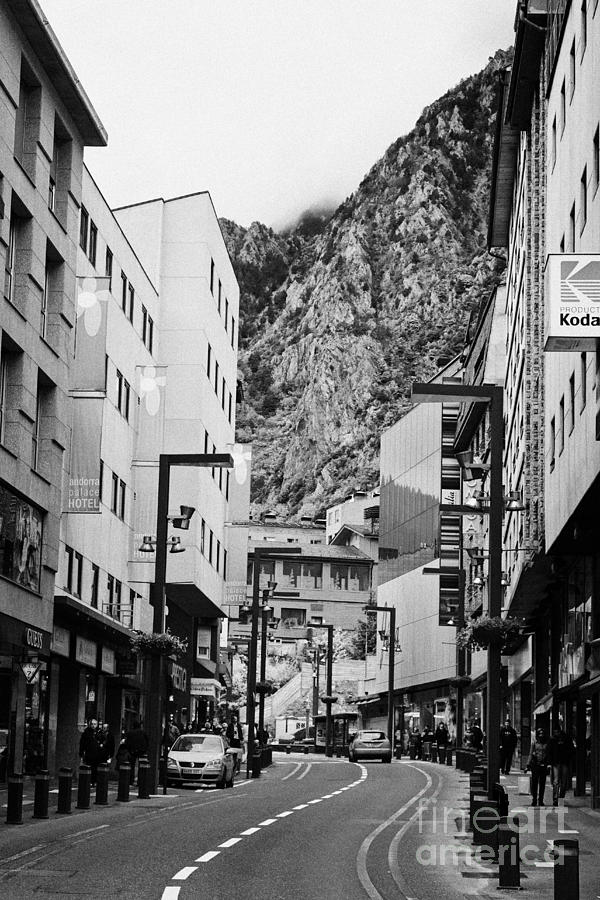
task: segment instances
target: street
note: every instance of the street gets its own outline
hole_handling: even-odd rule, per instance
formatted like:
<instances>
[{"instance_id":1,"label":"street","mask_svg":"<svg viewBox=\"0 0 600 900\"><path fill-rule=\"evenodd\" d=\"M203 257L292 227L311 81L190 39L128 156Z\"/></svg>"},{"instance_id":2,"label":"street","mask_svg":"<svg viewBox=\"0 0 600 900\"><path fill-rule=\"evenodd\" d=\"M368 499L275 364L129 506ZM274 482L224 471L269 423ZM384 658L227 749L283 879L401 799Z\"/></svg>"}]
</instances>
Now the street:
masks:
<instances>
[{"instance_id":1,"label":"street","mask_svg":"<svg viewBox=\"0 0 600 900\"><path fill-rule=\"evenodd\" d=\"M8 900L53 897L107 897L182 900L190 898L285 900L340 896L350 900L404 897L407 887L394 860L387 860L417 811L420 798L433 794L436 778L415 764L352 764L344 760L297 756L277 757L259 780L238 779L234 790L171 790L168 797L113 805L63 817L51 812L49 822L35 822L24 811L24 825L0 829L0 894Z\"/></svg>"}]
</instances>

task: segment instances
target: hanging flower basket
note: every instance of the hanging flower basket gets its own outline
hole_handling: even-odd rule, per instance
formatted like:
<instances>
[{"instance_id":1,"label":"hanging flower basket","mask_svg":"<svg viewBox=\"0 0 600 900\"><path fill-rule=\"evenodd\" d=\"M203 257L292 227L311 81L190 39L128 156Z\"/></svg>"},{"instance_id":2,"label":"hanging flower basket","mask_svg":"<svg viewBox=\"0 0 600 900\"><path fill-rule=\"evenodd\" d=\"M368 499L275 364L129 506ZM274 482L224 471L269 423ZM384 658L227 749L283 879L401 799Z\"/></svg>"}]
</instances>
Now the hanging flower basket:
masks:
<instances>
[{"instance_id":1,"label":"hanging flower basket","mask_svg":"<svg viewBox=\"0 0 600 900\"><path fill-rule=\"evenodd\" d=\"M261 681L258 681L255 686L255 692L260 695L269 696L275 692L275 686L273 682L269 680L265 680Z\"/></svg>"},{"instance_id":2,"label":"hanging flower basket","mask_svg":"<svg viewBox=\"0 0 600 900\"><path fill-rule=\"evenodd\" d=\"M168 631L164 633L143 632L139 631L132 635L130 639L133 652L143 655L159 654L167 656L181 657L187 652L188 646L188 641L172 634Z\"/></svg>"},{"instance_id":3,"label":"hanging flower basket","mask_svg":"<svg viewBox=\"0 0 600 900\"><path fill-rule=\"evenodd\" d=\"M468 649L472 650L485 649L491 646L502 648L512 640L521 634L521 626L517 620L509 618L482 616L468 622L457 634L456 642L459 649Z\"/></svg>"},{"instance_id":4,"label":"hanging flower basket","mask_svg":"<svg viewBox=\"0 0 600 900\"><path fill-rule=\"evenodd\" d=\"M338 702L338 697L336 696L325 695L320 698L322 702L326 704L329 703L333 704Z\"/></svg>"}]
</instances>

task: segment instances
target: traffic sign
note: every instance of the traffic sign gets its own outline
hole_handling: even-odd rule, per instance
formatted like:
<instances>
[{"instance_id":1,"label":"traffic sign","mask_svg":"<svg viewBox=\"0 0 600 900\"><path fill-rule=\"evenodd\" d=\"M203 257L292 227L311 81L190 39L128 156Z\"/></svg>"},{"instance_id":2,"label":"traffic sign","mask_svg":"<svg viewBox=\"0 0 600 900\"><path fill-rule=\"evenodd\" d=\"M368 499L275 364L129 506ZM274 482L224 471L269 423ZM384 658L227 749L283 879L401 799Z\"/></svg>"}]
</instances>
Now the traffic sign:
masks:
<instances>
[{"instance_id":1,"label":"traffic sign","mask_svg":"<svg viewBox=\"0 0 600 900\"><path fill-rule=\"evenodd\" d=\"M21 669L26 679L27 683L32 683L35 679L40 669L41 665L40 663L29 662L25 662L20 664Z\"/></svg>"}]
</instances>

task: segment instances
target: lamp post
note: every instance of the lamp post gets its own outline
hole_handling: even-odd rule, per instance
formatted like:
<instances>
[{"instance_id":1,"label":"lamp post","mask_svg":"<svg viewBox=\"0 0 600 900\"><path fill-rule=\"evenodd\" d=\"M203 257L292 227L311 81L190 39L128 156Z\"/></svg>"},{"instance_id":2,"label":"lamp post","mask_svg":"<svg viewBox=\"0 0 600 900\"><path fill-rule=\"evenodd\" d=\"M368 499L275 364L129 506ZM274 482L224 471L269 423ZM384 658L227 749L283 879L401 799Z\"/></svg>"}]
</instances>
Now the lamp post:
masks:
<instances>
[{"instance_id":1,"label":"lamp post","mask_svg":"<svg viewBox=\"0 0 600 900\"><path fill-rule=\"evenodd\" d=\"M390 616L390 628L388 654L388 699L387 722L387 734L392 750L394 746L394 692L395 670L395 653L398 648L396 644L396 611L395 607L379 606L373 606L369 605L364 607L365 612L375 612L388 613Z\"/></svg>"},{"instance_id":2,"label":"lamp post","mask_svg":"<svg viewBox=\"0 0 600 900\"><path fill-rule=\"evenodd\" d=\"M272 612L272 608L269 604L275 590L276 582L269 582L269 587L263 591L263 601L261 609L261 643L260 666L260 681L264 682L266 678L266 653L268 618L268 613ZM259 711L258 738L262 750L263 744L264 722L265 693L261 692L259 698Z\"/></svg>"},{"instance_id":3,"label":"lamp post","mask_svg":"<svg viewBox=\"0 0 600 900\"><path fill-rule=\"evenodd\" d=\"M153 609L153 632L162 634L165 630L166 608L166 580L168 533L168 512L171 467L233 468L233 457L229 454L160 454L156 530L156 555L154 580L150 587L150 602ZM151 659L148 700L146 711L146 728L149 740L149 759L150 765L149 780L150 792L155 794L158 783L158 774L161 744L163 744L167 718L168 696L163 700L162 682L166 683L165 661L162 654L153 654ZM185 527L186 514L178 517L179 527ZM163 788L166 793L166 769Z\"/></svg>"},{"instance_id":4,"label":"lamp post","mask_svg":"<svg viewBox=\"0 0 600 900\"><path fill-rule=\"evenodd\" d=\"M248 732L248 745L246 765L246 778L249 779L251 775L251 760L254 753L255 709L256 676L257 660L258 626L260 587L260 564L262 559L301 553L303 549L299 546L288 545L283 547L270 546L265 548L259 547L255 548L253 555L253 584L251 622L251 631L248 662L246 711L246 721Z\"/></svg>"},{"instance_id":5,"label":"lamp post","mask_svg":"<svg viewBox=\"0 0 600 900\"><path fill-rule=\"evenodd\" d=\"M414 383L412 387L412 399L416 402L485 403L489 405L490 430L489 506L481 510L489 515L489 535L488 604L490 617L501 617L503 588L502 583L502 522L504 503L502 480L504 424L503 419L503 387L491 384L471 385L460 385L445 383ZM500 725L501 703L501 647L490 644L487 653L487 717L486 728L487 742L488 796L490 800L494 798L494 785L499 782L500 762L498 733ZM458 506L447 507L457 514L473 514L473 508Z\"/></svg>"},{"instance_id":6,"label":"lamp post","mask_svg":"<svg viewBox=\"0 0 600 900\"><path fill-rule=\"evenodd\" d=\"M308 622L310 628L321 628L327 630L327 660L326 693L324 700L326 708L326 733L325 754L328 758L333 756L333 740L332 717L331 707L335 699L332 695L333 655L333 632L334 626L330 624Z\"/></svg>"}]
</instances>

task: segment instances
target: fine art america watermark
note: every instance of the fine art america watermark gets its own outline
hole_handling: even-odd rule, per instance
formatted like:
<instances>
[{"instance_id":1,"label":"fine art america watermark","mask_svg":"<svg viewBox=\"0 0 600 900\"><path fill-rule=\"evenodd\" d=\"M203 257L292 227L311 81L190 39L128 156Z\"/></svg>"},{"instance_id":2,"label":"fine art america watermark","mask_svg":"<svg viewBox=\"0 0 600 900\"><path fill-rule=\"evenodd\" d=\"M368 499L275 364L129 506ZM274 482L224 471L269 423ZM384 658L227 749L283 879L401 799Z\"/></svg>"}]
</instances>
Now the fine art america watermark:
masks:
<instances>
[{"instance_id":1,"label":"fine art america watermark","mask_svg":"<svg viewBox=\"0 0 600 900\"><path fill-rule=\"evenodd\" d=\"M419 803L417 817L419 834L431 838L428 842L421 843L416 849L416 859L419 864L426 867L446 865L455 867L459 865L478 868L494 863L513 866L542 864L553 865L564 863L564 856L545 835L553 833L556 837L568 832L566 824L567 807L523 807L514 809L502 820L503 840L498 842L496 832L499 821L496 806L482 806L475 811L473 817L481 842L475 845L459 843L455 838L466 837L470 823L468 810L451 806L438 807L436 799L422 799Z\"/></svg>"}]
</instances>

